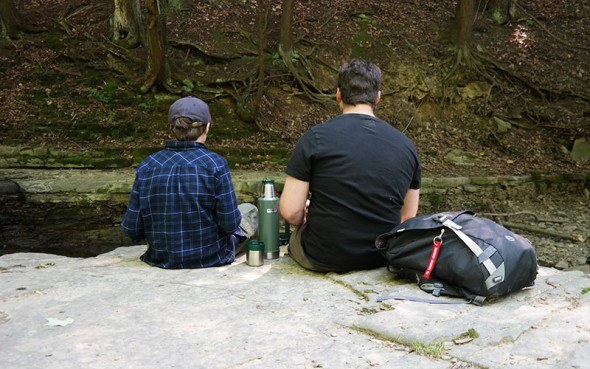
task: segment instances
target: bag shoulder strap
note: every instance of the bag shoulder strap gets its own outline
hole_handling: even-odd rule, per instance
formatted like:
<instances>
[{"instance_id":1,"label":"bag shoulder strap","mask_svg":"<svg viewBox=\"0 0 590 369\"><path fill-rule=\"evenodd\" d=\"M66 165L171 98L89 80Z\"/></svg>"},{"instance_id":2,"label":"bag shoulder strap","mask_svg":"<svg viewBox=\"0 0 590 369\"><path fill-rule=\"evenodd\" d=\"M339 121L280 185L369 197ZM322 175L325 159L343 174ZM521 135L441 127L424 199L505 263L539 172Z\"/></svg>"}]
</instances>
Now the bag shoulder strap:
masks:
<instances>
[{"instance_id":1,"label":"bag shoulder strap","mask_svg":"<svg viewBox=\"0 0 590 369\"><path fill-rule=\"evenodd\" d=\"M417 302L433 304L444 304L448 305L469 304L473 304L477 306L482 306L486 297L478 296L472 299L467 299L460 301L456 301L439 299L435 298L431 299L400 295L385 295L377 297L377 302L382 302L389 299L401 300Z\"/></svg>"},{"instance_id":2,"label":"bag shoulder strap","mask_svg":"<svg viewBox=\"0 0 590 369\"><path fill-rule=\"evenodd\" d=\"M429 293L436 297L432 299L409 296L397 295L386 295L378 297L376 301L381 302L388 299L404 300L435 304L467 304L471 303L480 307L485 301L487 297L477 295L458 287L452 286L434 278L425 278L416 271L408 269L390 269L388 265L388 270L393 273L400 276L404 279L416 281L420 289L425 292ZM460 297L463 301L454 301L437 298L441 296Z\"/></svg>"}]
</instances>

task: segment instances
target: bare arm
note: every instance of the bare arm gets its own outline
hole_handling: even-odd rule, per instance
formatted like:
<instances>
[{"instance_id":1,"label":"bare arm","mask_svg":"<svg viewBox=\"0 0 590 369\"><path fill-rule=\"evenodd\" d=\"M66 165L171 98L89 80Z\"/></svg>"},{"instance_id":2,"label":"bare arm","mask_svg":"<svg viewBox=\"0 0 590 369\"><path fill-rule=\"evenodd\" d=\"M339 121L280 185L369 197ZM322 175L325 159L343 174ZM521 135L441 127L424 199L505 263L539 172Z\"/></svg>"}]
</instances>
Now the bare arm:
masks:
<instances>
[{"instance_id":1,"label":"bare arm","mask_svg":"<svg viewBox=\"0 0 590 369\"><path fill-rule=\"evenodd\" d=\"M287 176L284 188L279 201L279 208L281 216L291 225L300 225L304 223L307 207L307 202L309 191L309 182L302 181L290 176Z\"/></svg>"},{"instance_id":2,"label":"bare arm","mask_svg":"<svg viewBox=\"0 0 590 369\"><path fill-rule=\"evenodd\" d=\"M406 194L404 200L404 204L401 210L401 221L403 222L408 219L416 216L418 210L420 189L409 189Z\"/></svg>"}]
</instances>

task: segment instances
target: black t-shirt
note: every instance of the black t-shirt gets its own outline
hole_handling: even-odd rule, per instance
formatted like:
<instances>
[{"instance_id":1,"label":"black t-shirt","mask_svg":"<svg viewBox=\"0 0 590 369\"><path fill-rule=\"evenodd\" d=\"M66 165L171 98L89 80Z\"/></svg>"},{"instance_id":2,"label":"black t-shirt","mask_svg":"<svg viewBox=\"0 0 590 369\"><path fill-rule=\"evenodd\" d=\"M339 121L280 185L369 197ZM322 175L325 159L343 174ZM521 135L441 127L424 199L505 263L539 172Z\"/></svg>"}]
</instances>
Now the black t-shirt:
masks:
<instances>
[{"instance_id":1,"label":"black t-shirt","mask_svg":"<svg viewBox=\"0 0 590 369\"><path fill-rule=\"evenodd\" d=\"M385 260L377 250L374 241L377 236L390 230L401 222L401 209L408 189L419 189L421 185L421 168L419 158L413 143L402 133L383 120L365 114L344 114L309 129L299 140L285 171L290 176L309 183L311 195L308 223L302 234L302 243L307 257L317 265L341 271L379 267L385 265Z\"/></svg>"}]
</instances>

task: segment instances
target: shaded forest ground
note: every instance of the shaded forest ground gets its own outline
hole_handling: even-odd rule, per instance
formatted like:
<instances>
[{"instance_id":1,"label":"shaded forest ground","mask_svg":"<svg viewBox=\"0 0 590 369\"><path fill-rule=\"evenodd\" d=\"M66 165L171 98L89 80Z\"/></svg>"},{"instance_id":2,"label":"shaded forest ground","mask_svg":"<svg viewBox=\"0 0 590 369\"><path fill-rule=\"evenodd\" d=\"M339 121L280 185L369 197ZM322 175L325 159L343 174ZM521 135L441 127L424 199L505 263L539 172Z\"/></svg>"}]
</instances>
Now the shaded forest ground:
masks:
<instances>
[{"instance_id":1,"label":"shaded forest ground","mask_svg":"<svg viewBox=\"0 0 590 369\"><path fill-rule=\"evenodd\" d=\"M575 163L568 154L575 139L590 135L590 31L590 3L582 2L523 1L517 17L504 25L495 25L485 13L478 12L474 25L474 45L498 65L487 65L488 79L468 68L456 78L443 82L455 59L448 47L448 28L454 15L454 4L435 1L407 1L392 3L380 1L308 1L296 1L294 24L296 45L300 66L306 61L318 91L328 94L334 93L337 66L351 57L365 57L378 63L384 71L383 101L376 113L415 140L423 162L425 175L520 174L532 171L553 172L589 171L589 163ZM113 9L112 1L57 0L50 1L16 1L20 10L35 26L45 29L40 33L23 35L20 40L0 40L0 139L3 145L43 146L79 150L97 147L157 149L169 135L165 122L167 107L176 96L160 91L138 93L145 70L145 48L127 51L109 42L109 22ZM208 146L228 157L234 169L282 168L302 131L338 113L335 103L320 104L309 101L284 67L277 53L280 1L270 7L265 51L267 67L265 91L258 115L254 116L251 97L256 91L256 9L254 1L173 1L168 23L169 53L174 77L185 92L210 101L214 123ZM455 165L444 158L452 150L459 150L470 159L469 165ZM506 132L499 128L498 119L511 125Z\"/></svg>"},{"instance_id":2,"label":"shaded forest ground","mask_svg":"<svg viewBox=\"0 0 590 369\"><path fill-rule=\"evenodd\" d=\"M384 70L383 98L376 114L407 134L417 144L426 177L540 173L590 173L590 162L575 163L569 154L576 139L590 136L590 2L582 1L523 0L517 15L505 25L495 25L486 14L479 11L473 25L474 51L488 62L457 70L461 73L446 79L455 61L453 52L448 46L448 30L454 16L454 2L427 1L357 1L301 0L295 3L295 66L312 76L315 92L329 95L335 93L337 67L351 57L370 58ZM127 50L109 42L109 24L113 10L113 0L16 1L19 10L43 33L25 34L18 40L0 39L0 146L41 147L68 151L122 150L124 156L158 150L170 136L165 122L168 105L179 96L162 91L139 92L145 72L146 48ZM274 1L269 9L265 48L266 79L260 109L256 115L252 98L257 91L256 1L246 0L173 1L168 23L169 56L176 86L209 102L214 122L207 146L227 157L233 169L263 169L282 170L298 137L308 128L338 113L337 104L312 102L286 67L278 52L281 1ZM536 228L588 238L585 242L529 233L534 244L538 246L541 265L586 266L590 255L589 194L555 193L551 197L540 194L536 198L482 199L482 210L500 213L531 209L541 218L559 219L551 222L532 221ZM34 249L40 244L55 249L67 247L67 236L51 237L30 218L40 210L23 207L3 214L7 252ZM73 241L70 246L81 249L108 244L90 236L88 242ZM449 153L458 153L464 162L460 165L449 160ZM113 248L129 242L117 238ZM120 229L109 222L107 230Z\"/></svg>"}]
</instances>

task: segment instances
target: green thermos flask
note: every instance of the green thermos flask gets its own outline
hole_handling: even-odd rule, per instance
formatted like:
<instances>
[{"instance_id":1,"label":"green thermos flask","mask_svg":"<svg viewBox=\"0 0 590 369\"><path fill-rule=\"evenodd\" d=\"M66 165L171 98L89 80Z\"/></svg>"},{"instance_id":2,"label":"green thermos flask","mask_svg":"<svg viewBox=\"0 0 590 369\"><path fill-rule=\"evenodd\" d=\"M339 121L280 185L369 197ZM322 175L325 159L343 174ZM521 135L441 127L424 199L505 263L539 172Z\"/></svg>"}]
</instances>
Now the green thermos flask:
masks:
<instances>
[{"instance_id":1,"label":"green thermos flask","mask_svg":"<svg viewBox=\"0 0 590 369\"><path fill-rule=\"evenodd\" d=\"M264 255L266 259L275 259L279 257L279 224L278 197L276 197L274 187L274 180L265 179L262 182L260 197L258 199L258 212L259 216L258 237L259 240L264 242Z\"/></svg>"}]
</instances>

